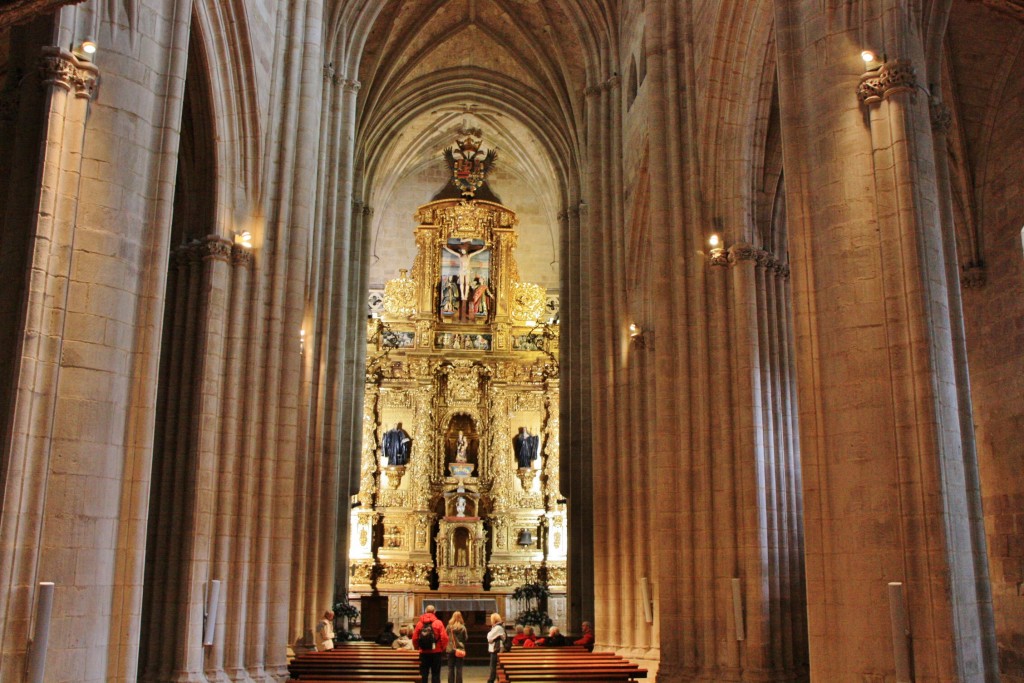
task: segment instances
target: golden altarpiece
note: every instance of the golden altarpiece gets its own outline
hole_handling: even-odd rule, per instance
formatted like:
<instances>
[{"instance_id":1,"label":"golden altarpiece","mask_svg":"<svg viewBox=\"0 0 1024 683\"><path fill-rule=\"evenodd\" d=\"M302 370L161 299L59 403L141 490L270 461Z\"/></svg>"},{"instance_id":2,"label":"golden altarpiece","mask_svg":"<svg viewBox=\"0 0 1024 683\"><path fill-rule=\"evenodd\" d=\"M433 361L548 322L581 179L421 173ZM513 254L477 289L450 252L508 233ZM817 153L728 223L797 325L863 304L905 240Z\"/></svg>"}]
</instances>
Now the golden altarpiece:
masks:
<instances>
[{"instance_id":1,"label":"golden altarpiece","mask_svg":"<svg viewBox=\"0 0 1024 683\"><path fill-rule=\"evenodd\" d=\"M558 326L545 320L545 289L520 280L515 257L517 215L503 204L472 198L494 153L480 163L479 141L460 140L460 149L446 151L456 185L463 193L419 207L414 217L417 253L411 272L386 283L382 318L369 321L360 489L351 512L350 594L365 595L374 591L405 607L409 616L420 606L417 597L501 598L522 583L547 580L554 596L564 596L567 556L566 505L558 489ZM402 618L404 608L392 606L392 618ZM515 610L508 600L498 602L503 611Z\"/></svg>"}]
</instances>

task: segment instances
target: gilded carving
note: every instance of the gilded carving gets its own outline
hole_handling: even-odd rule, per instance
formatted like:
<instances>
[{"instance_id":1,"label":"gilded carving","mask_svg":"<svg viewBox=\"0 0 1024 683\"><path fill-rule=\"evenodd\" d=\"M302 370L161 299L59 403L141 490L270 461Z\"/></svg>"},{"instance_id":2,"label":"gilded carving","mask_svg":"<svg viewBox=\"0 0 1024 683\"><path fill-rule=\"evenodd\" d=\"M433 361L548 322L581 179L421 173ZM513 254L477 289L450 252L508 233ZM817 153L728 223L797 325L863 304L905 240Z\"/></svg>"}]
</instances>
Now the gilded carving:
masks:
<instances>
[{"instance_id":1,"label":"gilded carving","mask_svg":"<svg viewBox=\"0 0 1024 683\"><path fill-rule=\"evenodd\" d=\"M406 491L386 490L379 491L378 502L378 506L388 508L398 508L405 507L406 501Z\"/></svg>"},{"instance_id":2,"label":"gilded carving","mask_svg":"<svg viewBox=\"0 0 1024 683\"><path fill-rule=\"evenodd\" d=\"M398 318L406 318L412 316L416 311L416 280L407 277L407 270L402 269L399 277L388 281L385 285L384 302L384 310L387 315Z\"/></svg>"},{"instance_id":3,"label":"gilded carving","mask_svg":"<svg viewBox=\"0 0 1024 683\"><path fill-rule=\"evenodd\" d=\"M375 566L372 560L368 561L363 561L352 563L349 568L350 581L354 584L363 584L367 585L371 584L375 573Z\"/></svg>"},{"instance_id":4,"label":"gilded carving","mask_svg":"<svg viewBox=\"0 0 1024 683\"><path fill-rule=\"evenodd\" d=\"M378 585L427 585L430 572L433 570L433 564L410 562L381 563L380 576L377 581Z\"/></svg>"},{"instance_id":5,"label":"gilded carving","mask_svg":"<svg viewBox=\"0 0 1024 683\"><path fill-rule=\"evenodd\" d=\"M545 319L546 289L536 284L513 281L511 296L511 316L513 320L525 322L537 322Z\"/></svg>"}]
</instances>

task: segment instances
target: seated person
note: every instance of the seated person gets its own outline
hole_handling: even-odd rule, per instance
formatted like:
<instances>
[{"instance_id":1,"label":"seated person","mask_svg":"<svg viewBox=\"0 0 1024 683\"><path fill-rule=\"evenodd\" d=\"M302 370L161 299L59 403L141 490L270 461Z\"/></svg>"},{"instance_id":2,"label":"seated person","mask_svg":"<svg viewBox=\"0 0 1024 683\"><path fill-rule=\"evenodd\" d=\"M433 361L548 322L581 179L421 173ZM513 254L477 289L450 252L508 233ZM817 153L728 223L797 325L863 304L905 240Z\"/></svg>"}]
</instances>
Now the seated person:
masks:
<instances>
[{"instance_id":1,"label":"seated person","mask_svg":"<svg viewBox=\"0 0 1024 683\"><path fill-rule=\"evenodd\" d=\"M522 646L523 642L525 638L524 629L523 625L517 624L515 627L515 634L511 640L512 646Z\"/></svg>"},{"instance_id":2,"label":"seated person","mask_svg":"<svg viewBox=\"0 0 1024 683\"><path fill-rule=\"evenodd\" d=\"M593 651L595 642L595 638L591 623L584 621L582 624L582 637L574 641L574 645L581 645L589 651Z\"/></svg>"},{"instance_id":3,"label":"seated person","mask_svg":"<svg viewBox=\"0 0 1024 683\"><path fill-rule=\"evenodd\" d=\"M524 639L521 645L526 648L532 648L537 646L537 638L533 626L526 626L524 630Z\"/></svg>"},{"instance_id":4,"label":"seated person","mask_svg":"<svg viewBox=\"0 0 1024 683\"><path fill-rule=\"evenodd\" d=\"M409 636L409 628L402 626L399 631L399 635L392 644L392 648L398 650L414 650L412 640Z\"/></svg>"},{"instance_id":5,"label":"seated person","mask_svg":"<svg viewBox=\"0 0 1024 683\"><path fill-rule=\"evenodd\" d=\"M394 631L394 626L393 622L387 622L384 626L381 632L374 641L376 644L391 647L397 636Z\"/></svg>"},{"instance_id":6,"label":"seated person","mask_svg":"<svg viewBox=\"0 0 1024 683\"><path fill-rule=\"evenodd\" d=\"M567 645L568 643L567 639L562 635L557 627L552 626L547 637L540 639L537 643L537 645L547 647L559 647Z\"/></svg>"}]
</instances>

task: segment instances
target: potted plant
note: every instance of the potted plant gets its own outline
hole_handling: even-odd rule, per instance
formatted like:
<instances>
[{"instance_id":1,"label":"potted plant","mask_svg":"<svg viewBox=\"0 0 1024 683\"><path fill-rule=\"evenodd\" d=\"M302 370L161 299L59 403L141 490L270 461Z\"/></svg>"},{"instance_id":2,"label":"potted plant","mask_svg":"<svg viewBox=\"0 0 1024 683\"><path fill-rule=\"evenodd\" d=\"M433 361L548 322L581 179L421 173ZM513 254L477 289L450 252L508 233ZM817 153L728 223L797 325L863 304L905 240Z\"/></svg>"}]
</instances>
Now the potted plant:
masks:
<instances>
[{"instance_id":1,"label":"potted plant","mask_svg":"<svg viewBox=\"0 0 1024 683\"><path fill-rule=\"evenodd\" d=\"M551 626L553 622L546 610L547 602L550 592L546 582L539 581L524 584L516 588L511 597L519 603L520 609L516 619L516 624L535 626L540 633Z\"/></svg>"},{"instance_id":2,"label":"potted plant","mask_svg":"<svg viewBox=\"0 0 1024 683\"><path fill-rule=\"evenodd\" d=\"M335 603L332 609L335 615L337 639L351 640L356 639L349 631L350 621L354 620L359 617L360 611L346 600L342 600ZM340 626L336 623L340 620Z\"/></svg>"}]
</instances>

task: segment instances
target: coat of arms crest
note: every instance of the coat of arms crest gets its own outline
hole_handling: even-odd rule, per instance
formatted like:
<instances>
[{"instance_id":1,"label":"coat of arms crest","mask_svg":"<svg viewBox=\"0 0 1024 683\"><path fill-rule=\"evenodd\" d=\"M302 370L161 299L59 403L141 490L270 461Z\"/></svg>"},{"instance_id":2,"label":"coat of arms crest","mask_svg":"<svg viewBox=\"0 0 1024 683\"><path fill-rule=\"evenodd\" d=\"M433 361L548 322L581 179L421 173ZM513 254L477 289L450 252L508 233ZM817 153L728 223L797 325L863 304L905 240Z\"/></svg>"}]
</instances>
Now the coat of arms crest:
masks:
<instances>
[{"instance_id":1,"label":"coat of arms crest","mask_svg":"<svg viewBox=\"0 0 1024 683\"><path fill-rule=\"evenodd\" d=\"M452 181L465 197L473 197L475 193L485 182L487 173L491 170L497 157L497 149L492 149L485 152L479 148L483 141L468 135L465 139L455 140L459 148L449 147L444 150L444 156L452 172Z\"/></svg>"}]
</instances>

